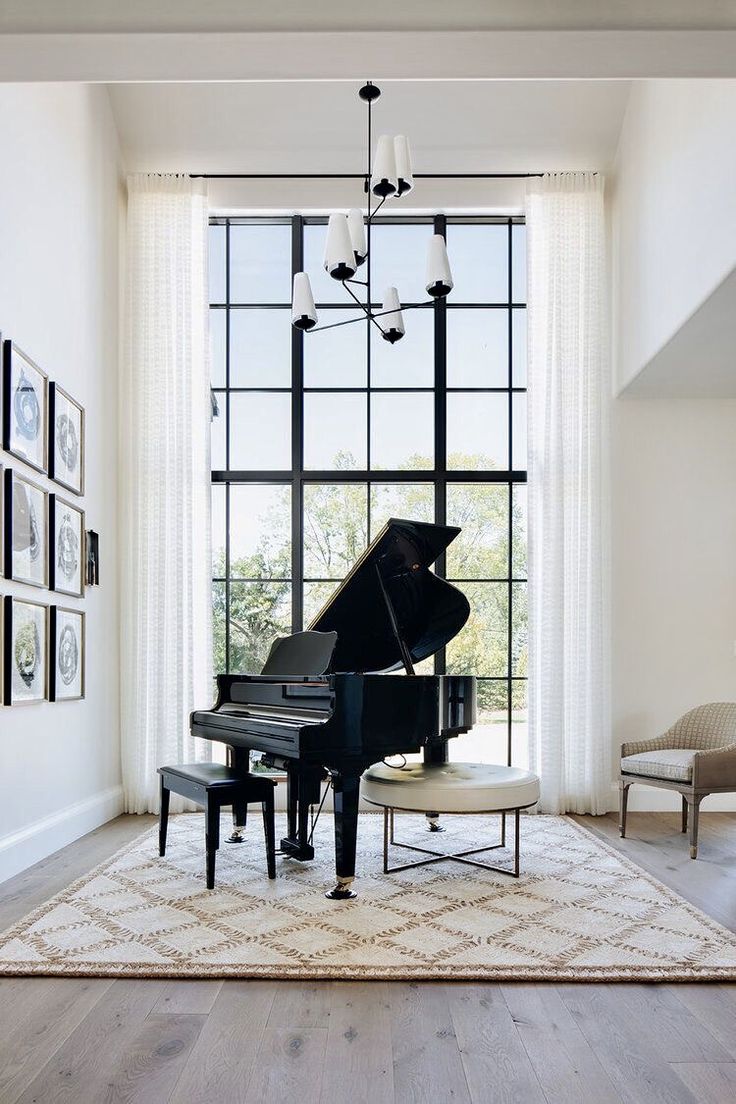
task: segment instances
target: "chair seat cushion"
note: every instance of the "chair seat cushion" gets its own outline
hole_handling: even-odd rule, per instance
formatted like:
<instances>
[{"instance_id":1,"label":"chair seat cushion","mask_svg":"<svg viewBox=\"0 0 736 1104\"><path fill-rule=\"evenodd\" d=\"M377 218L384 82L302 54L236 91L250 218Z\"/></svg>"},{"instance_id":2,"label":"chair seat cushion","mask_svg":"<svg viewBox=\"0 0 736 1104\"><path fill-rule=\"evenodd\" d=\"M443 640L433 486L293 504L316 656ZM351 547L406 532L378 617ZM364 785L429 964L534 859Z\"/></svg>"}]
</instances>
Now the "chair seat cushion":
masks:
<instances>
[{"instance_id":1,"label":"chair seat cushion","mask_svg":"<svg viewBox=\"0 0 736 1104\"><path fill-rule=\"evenodd\" d=\"M276 780L266 777L242 773L220 763L208 762L178 764L160 767L158 773L180 778L211 789L220 787L241 786L247 786L255 791L275 786Z\"/></svg>"},{"instance_id":2,"label":"chair seat cushion","mask_svg":"<svg viewBox=\"0 0 736 1104\"><path fill-rule=\"evenodd\" d=\"M691 782L693 771L693 758L696 753L696 749L658 749L660 750L638 753L621 758L621 768L622 772L669 781Z\"/></svg>"},{"instance_id":3,"label":"chair seat cushion","mask_svg":"<svg viewBox=\"0 0 736 1104\"><path fill-rule=\"evenodd\" d=\"M362 776L361 790L364 800L376 805L423 812L485 812L526 807L535 804L539 797L539 781L536 775L520 768L472 763L453 763L431 766L420 763L410 763L401 768L390 767L382 763L371 766Z\"/></svg>"}]
</instances>

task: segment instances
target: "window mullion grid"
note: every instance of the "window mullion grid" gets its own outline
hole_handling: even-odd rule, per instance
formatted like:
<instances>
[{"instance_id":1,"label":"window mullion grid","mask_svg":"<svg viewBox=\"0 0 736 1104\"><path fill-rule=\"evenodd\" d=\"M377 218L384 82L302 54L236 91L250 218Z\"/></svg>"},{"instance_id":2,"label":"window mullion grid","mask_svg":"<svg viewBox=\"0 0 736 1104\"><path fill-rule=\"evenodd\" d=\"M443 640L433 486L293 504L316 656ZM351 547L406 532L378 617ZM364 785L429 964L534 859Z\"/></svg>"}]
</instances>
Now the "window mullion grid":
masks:
<instances>
[{"instance_id":1,"label":"window mullion grid","mask_svg":"<svg viewBox=\"0 0 736 1104\"><path fill-rule=\"evenodd\" d=\"M446 525L447 453L446 398L447 363L447 311L445 298L436 298L434 304L434 455L435 473L435 524ZM446 673L446 649L444 645L435 655L435 674L442 675ZM437 215L434 220L433 232L446 238L447 221L444 215ZM444 551L436 562L435 569L439 577L446 578L446 556Z\"/></svg>"},{"instance_id":2,"label":"window mullion grid","mask_svg":"<svg viewBox=\"0 0 736 1104\"><path fill-rule=\"evenodd\" d=\"M508 303L508 426L509 456L508 463L509 473L508 496L508 553L507 644L507 765L512 766L512 738L513 734L512 709L512 696L513 692L512 667L513 599L513 409L513 317L511 305L513 298L513 239L512 220L509 218L507 228Z\"/></svg>"},{"instance_id":3,"label":"window mullion grid","mask_svg":"<svg viewBox=\"0 0 736 1104\"><path fill-rule=\"evenodd\" d=\"M225 461L226 473L230 468L230 296L230 223L228 219L225 224L225 388ZM231 596L230 579L230 484L228 479L225 486L225 670L230 674L230 600Z\"/></svg>"},{"instance_id":4,"label":"window mullion grid","mask_svg":"<svg viewBox=\"0 0 736 1104\"><path fill-rule=\"evenodd\" d=\"M291 462L291 583L292 632L301 632L303 619L303 418L303 331L292 326L291 341L291 423L292 439ZM303 270L303 220L301 216L293 216L291 224L291 247L292 275Z\"/></svg>"}]
</instances>

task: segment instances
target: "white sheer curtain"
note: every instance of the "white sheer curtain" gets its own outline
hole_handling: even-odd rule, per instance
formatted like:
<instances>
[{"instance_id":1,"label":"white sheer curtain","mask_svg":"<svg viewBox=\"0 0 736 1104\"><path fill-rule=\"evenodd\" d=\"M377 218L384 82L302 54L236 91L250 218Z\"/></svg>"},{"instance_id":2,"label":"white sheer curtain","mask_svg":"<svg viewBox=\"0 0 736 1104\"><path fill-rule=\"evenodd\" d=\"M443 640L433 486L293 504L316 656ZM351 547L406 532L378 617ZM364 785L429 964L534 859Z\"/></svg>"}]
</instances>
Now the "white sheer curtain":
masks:
<instances>
[{"instance_id":1,"label":"white sheer curtain","mask_svg":"<svg viewBox=\"0 0 736 1104\"><path fill-rule=\"evenodd\" d=\"M210 504L208 337L207 308L207 204L205 183L178 176L130 176L128 183L126 298L121 396L121 688L122 758L126 811L137 813L158 811L158 765L192 759L197 755L189 729L189 711L211 703ZM186 805L172 796L172 807L179 811Z\"/></svg>"},{"instance_id":2,"label":"white sheer curtain","mask_svg":"<svg viewBox=\"0 0 736 1104\"><path fill-rule=\"evenodd\" d=\"M588 173L551 174L530 183L527 199L529 376L528 385L529 634L529 718L530 764L541 775L541 811L603 814L610 807L611 743L609 712L608 522L607 425L609 387L605 279L605 225L602 176Z\"/></svg>"}]
</instances>

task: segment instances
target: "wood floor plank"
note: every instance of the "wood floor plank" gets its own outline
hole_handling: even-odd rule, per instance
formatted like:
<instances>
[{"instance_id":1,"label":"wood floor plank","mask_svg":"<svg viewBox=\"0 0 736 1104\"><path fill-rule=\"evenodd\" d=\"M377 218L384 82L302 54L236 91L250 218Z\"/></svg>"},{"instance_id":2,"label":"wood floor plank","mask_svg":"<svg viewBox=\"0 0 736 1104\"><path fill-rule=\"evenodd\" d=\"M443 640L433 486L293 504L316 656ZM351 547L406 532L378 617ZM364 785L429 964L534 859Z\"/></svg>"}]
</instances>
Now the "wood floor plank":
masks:
<instances>
[{"instance_id":1,"label":"wood floor plank","mask_svg":"<svg viewBox=\"0 0 736 1104\"><path fill-rule=\"evenodd\" d=\"M437 983L409 983L393 987L390 1011L395 1095L400 1104L435 1104L439 1101L451 1101L455 1104L470 1104L471 1099L452 1019L447 985Z\"/></svg>"},{"instance_id":2,"label":"wood floor plank","mask_svg":"<svg viewBox=\"0 0 736 1104\"><path fill-rule=\"evenodd\" d=\"M203 1028L192 1050L170 1097L172 1104L201 1104L212 1101L226 1101L230 1104L243 1101L273 1002L276 983L264 981L227 981L223 985Z\"/></svg>"},{"instance_id":3,"label":"wood floor plank","mask_svg":"<svg viewBox=\"0 0 736 1104\"><path fill-rule=\"evenodd\" d=\"M0 981L0 1101L4 1104L14 1102L100 1000L113 984L112 980L98 979L65 979L27 978Z\"/></svg>"},{"instance_id":4,"label":"wood floor plank","mask_svg":"<svg viewBox=\"0 0 736 1104\"><path fill-rule=\"evenodd\" d=\"M549 1104L618 1104L621 1098L592 1048L581 1031L553 985L512 983L501 985L501 990L527 1054Z\"/></svg>"},{"instance_id":5,"label":"wood floor plank","mask_svg":"<svg viewBox=\"0 0 736 1104\"><path fill-rule=\"evenodd\" d=\"M679 1063L672 1066L673 1072L688 1088L700 1104L731 1104L736 1098L736 1063Z\"/></svg>"},{"instance_id":6,"label":"wood floor plank","mask_svg":"<svg viewBox=\"0 0 736 1104\"><path fill-rule=\"evenodd\" d=\"M267 1028L264 1033L244 1099L245 1104L290 1104L293 1100L303 1104L318 1104L321 1094L322 1076L328 1032L326 1028L303 1028L292 1030L285 1028Z\"/></svg>"},{"instance_id":7,"label":"wood floor plank","mask_svg":"<svg viewBox=\"0 0 736 1104\"><path fill-rule=\"evenodd\" d=\"M391 1032L391 986L381 983L340 982L333 985L329 1027L321 1096L321 1104L332 1104L337 1101L349 1101L354 1104L394 1104L393 1058Z\"/></svg>"},{"instance_id":8,"label":"wood floor plank","mask_svg":"<svg viewBox=\"0 0 736 1104\"><path fill-rule=\"evenodd\" d=\"M59 1104L65 1100L74 1104L95 1104L110 1099L107 1087L119 1071L124 1068L126 1056L138 1038L143 1024L161 993L161 982L128 979L114 982L92 1009L38 1073L18 1099L23 1104Z\"/></svg>"},{"instance_id":9,"label":"wood floor plank","mask_svg":"<svg viewBox=\"0 0 736 1104\"><path fill-rule=\"evenodd\" d=\"M673 995L667 986L660 984L631 985L623 984L619 991L629 1015L634 1016L660 1057L669 1062L727 1062L731 1060L731 1055L710 1032L707 1026Z\"/></svg>"},{"instance_id":10,"label":"wood floor plank","mask_svg":"<svg viewBox=\"0 0 736 1104\"><path fill-rule=\"evenodd\" d=\"M200 1014L205 1015L210 1012L224 983L218 980L182 980L167 983L153 1010L154 1013L169 1014Z\"/></svg>"},{"instance_id":11,"label":"wood floor plank","mask_svg":"<svg viewBox=\"0 0 736 1104\"><path fill-rule=\"evenodd\" d=\"M332 998L332 981L279 982L275 984L275 995L267 1027L285 1027L292 1029L311 1027L320 1027L325 1028L329 1027Z\"/></svg>"},{"instance_id":12,"label":"wood floor plank","mask_svg":"<svg viewBox=\"0 0 736 1104\"><path fill-rule=\"evenodd\" d=\"M449 1000L450 1014L455 1031L471 1100L476 1104L544 1104L545 1097L499 986L474 984L451 987Z\"/></svg>"},{"instance_id":13,"label":"wood floor plank","mask_svg":"<svg viewBox=\"0 0 736 1104\"><path fill-rule=\"evenodd\" d=\"M671 1069L668 1058L661 1055L653 1041L653 1034L641 1015L635 1014L626 1002L623 993L624 985L580 985L570 984L557 987L564 1002L599 1059L622 1099L629 1104L696 1104L697 1099Z\"/></svg>"},{"instance_id":14,"label":"wood floor plank","mask_svg":"<svg viewBox=\"0 0 736 1104\"><path fill-rule=\"evenodd\" d=\"M672 985L668 987L670 993L699 1020L727 1051L732 1059L736 1061L736 984L728 984L718 985L703 983L698 984Z\"/></svg>"}]
</instances>

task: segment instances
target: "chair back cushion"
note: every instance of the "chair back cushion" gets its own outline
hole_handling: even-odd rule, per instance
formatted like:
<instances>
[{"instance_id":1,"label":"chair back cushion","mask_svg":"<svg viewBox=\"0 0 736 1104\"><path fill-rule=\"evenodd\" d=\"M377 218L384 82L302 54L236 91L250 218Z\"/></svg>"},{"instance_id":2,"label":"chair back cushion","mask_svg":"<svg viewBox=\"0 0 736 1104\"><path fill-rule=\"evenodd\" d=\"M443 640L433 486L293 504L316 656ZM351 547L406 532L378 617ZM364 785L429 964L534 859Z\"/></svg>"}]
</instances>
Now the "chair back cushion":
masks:
<instances>
[{"instance_id":1,"label":"chair back cushion","mask_svg":"<svg viewBox=\"0 0 736 1104\"><path fill-rule=\"evenodd\" d=\"M685 748L697 751L708 750L720 747L736 742L736 702L715 702L696 707L680 718L661 738L663 746L674 748Z\"/></svg>"}]
</instances>

